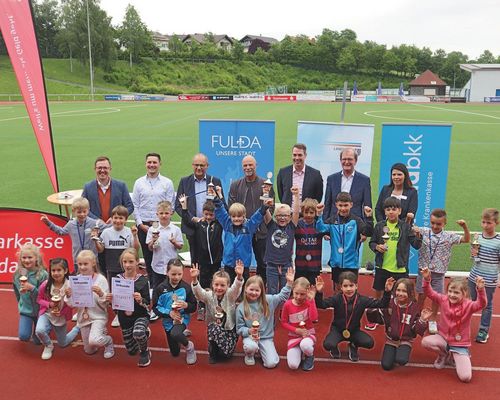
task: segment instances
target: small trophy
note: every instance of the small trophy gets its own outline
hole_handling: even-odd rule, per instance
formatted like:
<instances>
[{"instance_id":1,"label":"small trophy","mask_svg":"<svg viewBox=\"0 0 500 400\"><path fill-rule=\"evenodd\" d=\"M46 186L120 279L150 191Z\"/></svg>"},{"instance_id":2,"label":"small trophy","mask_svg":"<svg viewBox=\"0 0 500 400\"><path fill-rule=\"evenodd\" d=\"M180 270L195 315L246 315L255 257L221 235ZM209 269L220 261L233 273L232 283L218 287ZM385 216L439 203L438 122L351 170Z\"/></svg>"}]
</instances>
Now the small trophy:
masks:
<instances>
[{"instance_id":1,"label":"small trophy","mask_svg":"<svg viewBox=\"0 0 500 400\"><path fill-rule=\"evenodd\" d=\"M58 293L54 293L51 297L51 302L54 304L52 308L52 313L56 314L59 313L60 313L61 307L62 296Z\"/></svg>"},{"instance_id":2,"label":"small trophy","mask_svg":"<svg viewBox=\"0 0 500 400\"><path fill-rule=\"evenodd\" d=\"M155 220L152 224L152 228L151 233L152 231L153 248L155 249L159 247L160 246L159 239L159 233L160 235L159 227L159 223L156 221Z\"/></svg>"},{"instance_id":3,"label":"small trophy","mask_svg":"<svg viewBox=\"0 0 500 400\"><path fill-rule=\"evenodd\" d=\"M181 307L180 303L178 301L178 297L175 293L173 296L172 294L172 303L171 307L172 311L176 312L180 312L179 311ZM173 323L175 324L179 324L182 322L174 318Z\"/></svg>"},{"instance_id":4,"label":"small trophy","mask_svg":"<svg viewBox=\"0 0 500 400\"><path fill-rule=\"evenodd\" d=\"M213 183L213 177L211 177L211 179L207 186L207 192L206 199L209 200L214 200L215 198L216 193L215 190L215 186Z\"/></svg>"},{"instance_id":5,"label":"small trophy","mask_svg":"<svg viewBox=\"0 0 500 400\"><path fill-rule=\"evenodd\" d=\"M388 248L387 242L388 242L390 238L389 233L389 228L386 226L384 226L383 229L384 235L383 233L382 238L384 242L385 249L387 250Z\"/></svg>"},{"instance_id":6,"label":"small trophy","mask_svg":"<svg viewBox=\"0 0 500 400\"><path fill-rule=\"evenodd\" d=\"M479 251L480 246L479 239L479 234L477 233L475 233L473 237L473 240L471 244L471 247L477 251L478 253ZM480 261L479 254L479 252L477 255L473 257L473 258L475 262L479 262Z\"/></svg>"},{"instance_id":7,"label":"small trophy","mask_svg":"<svg viewBox=\"0 0 500 400\"><path fill-rule=\"evenodd\" d=\"M251 335L253 340L258 341L260 338L260 334L259 330L260 328L260 324L258 320L254 320L252 323L252 328L256 331Z\"/></svg>"},{"instance_id":8,"label":"small trophy","mask_svg":"<svg viewBox=\"0 0 500 400\"><path fill-rule=\"evenodd\" d=\"M20 272L21 272L21 274L19 278L20 286L20 291L23 293L27 292L26 291L25 284L26 284L28 280L27 276L27 272L25 268L22 268Z\"/></svg>"},{"instance_id":9,"label":"small trophy","mask_svg":"<svg viewBox=\"0 0 500 400\"><path fill-rule=\"evenodd\" d=\"M217 325L222 326L223 324L224 317L224 313L223 309L219 306L218 307L217 305L215 315L214 313L215 322Z\"/></svg>"},{"instance_id":10,"label":"small trophy","mask_svg":"<svg viewBox=\"0 0 500 400\"><path fill-rule=\"evenodd\" d=\"M273 173L269 171L267 174L267 178L269 178L265 181L264 182L262 186L263 192L262 196L260 196L260 200L264 201L264 202L270 198L270 191L273 185L271 179L273 175Z\"/></svg>"},{"instance_id":11,"label":"small trophy","mask_svg":"<svg viewBox=\"0 0 500 400\"><path fill-rule=\"evenodd\" d=\"M92 229L91 234L91 239L95 241L99 241L100 240L99 235L99 224L97 219L95 225Z\"/></svg>"}]
</instances>

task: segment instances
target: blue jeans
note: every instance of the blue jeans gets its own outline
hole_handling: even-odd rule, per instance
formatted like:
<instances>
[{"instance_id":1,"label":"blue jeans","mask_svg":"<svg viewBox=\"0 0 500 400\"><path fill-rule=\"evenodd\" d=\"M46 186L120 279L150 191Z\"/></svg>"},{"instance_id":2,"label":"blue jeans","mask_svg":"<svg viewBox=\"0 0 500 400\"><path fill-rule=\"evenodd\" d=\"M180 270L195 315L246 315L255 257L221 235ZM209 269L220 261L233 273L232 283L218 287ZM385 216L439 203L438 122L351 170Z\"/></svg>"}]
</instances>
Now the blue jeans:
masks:
<instances>
[{"instance_id":1,"label":"blue jeans","mask_svg":"<svg viewBox=\"0 0 500 400\"><path fill-rule=\"evenodd\" d=\"M35 344L40 344L38 338L33 334L34 328L36 324L36 318L23 315L20 315L18 329L18 336L21 341L29 342L32 337Z\"/></svg>"},{"instance_id":2,"label":"blue jeans","mask_svg":"<svg viewBox=\"0 0 500 400\"><path fill-rule=\"evenodd\" d=\"M278 294L282 288L286 285L286 273L289 265L280 265L271 263L267 263L266 272L267 294Z\"/></svg>"},{"instance_id":3,"label":"blue jeans","mask_svg":"<svg viewBox=\"0 0 500 400\"><path fill-rule=\"evenodd\" d=\"M482 311L480 325L480 329L488 332L491 324L493 304L493 298L496 287L485 287L487 299L487 306ZM476 301L477 297L476 284L468 279L468 283L471 299Z\"/></svg>"},{"instance_id":4,"label":"blue jeans","mask_svg":"<svg viewBox=\"0 0 500 400\"><path fill-rule=\"evenodd\" d=\"M37 321L35 333L42 343L43 345L48 346L52 344L52 342L49 335L51 330L54 329L59 347L65 347L71 343L79 333L80 329L75 326L70 332L66 332L67 325L57 326L52 325L46 313L39 317L38 321Z\"/></svg>"}]
</instances>

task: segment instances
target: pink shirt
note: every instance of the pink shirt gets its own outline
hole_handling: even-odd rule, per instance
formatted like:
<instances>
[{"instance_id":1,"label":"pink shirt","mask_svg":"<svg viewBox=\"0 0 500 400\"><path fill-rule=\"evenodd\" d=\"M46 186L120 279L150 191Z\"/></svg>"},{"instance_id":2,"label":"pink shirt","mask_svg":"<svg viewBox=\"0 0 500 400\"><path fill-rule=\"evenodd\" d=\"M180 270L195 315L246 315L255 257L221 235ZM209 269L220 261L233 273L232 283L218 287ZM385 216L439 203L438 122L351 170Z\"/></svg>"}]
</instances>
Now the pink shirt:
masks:
<instances>
[{"instance_id":1,"label":"pink shirt","mask_svg":"<svg viewBox=\"0 0 500 400\"><path fill-rule=\"evenodd\" d=\"M486 307L487 303L487 299L485 289L477 290L478 297L476 301L464 298L462 302L455 304L450 303L447 295L435 292L430 285L430 282L424 279L423 282L423 290L427 297L440 306L440 319L438 325L439 334L445 339L450 346L471 347L470 328L472 314Z\"/></svg>"},{"instance_id":2,"label":"pink shirt","mask_svg":"<svg viewBox=\"0 0 500 400\"><path fill-rule=\"evenodd\" d=\"M300 171L296 170L294 166L292 176L292 186L298 187L299 189L299 198L302 199L302 191L304 179L305 171L305 165L304 168ZM292 209L293 207L293 201L294 201L292 196Z\"/></svg>"}]
</instances>

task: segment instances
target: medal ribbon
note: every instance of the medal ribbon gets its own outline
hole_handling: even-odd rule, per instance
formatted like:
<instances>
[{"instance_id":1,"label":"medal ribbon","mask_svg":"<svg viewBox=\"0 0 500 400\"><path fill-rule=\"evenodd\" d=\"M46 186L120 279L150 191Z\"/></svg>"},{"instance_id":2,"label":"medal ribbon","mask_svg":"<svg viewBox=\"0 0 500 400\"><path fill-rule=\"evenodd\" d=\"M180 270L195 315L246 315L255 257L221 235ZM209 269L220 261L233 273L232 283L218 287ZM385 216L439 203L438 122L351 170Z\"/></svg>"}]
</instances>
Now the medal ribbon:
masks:
<instances>
[{"instance_id":1,"label":"medal ribbon","mask_svg":"<svg viewBox=\"0 0 500 400\"><path fill-rule=\"evenodd\" d=\"M461 336L461 325L463 314L463 301L459 306L455 307L455 309L453 312L453 316L452 320L456 325L457 329L454 337ZM452 328L450 325L449 334L451 335L450 330L451 332ZM459 340L461 339L457 339L455 340Z\"/></svg>"},{"instance_id":2,"label":"medal ribbon","mask_svg":"<svg viewBox=\"0 0 500 400\"><path fill-rule=\"evenodd\" d=\"M401 341L402 335L405 327L404 316L405 318L405 313L403 312L401 318L401 308L397 302L396 303L397 308L396 309L398 318L398 322L400 326L399 333L399 339L397 340ZM407 307L408 309L409 305L407 305Z\"/></svg>"},{"instance_id":3,"label":"medal ribbon","mask_svg":"<svg viewBox=\"0 0 500 400\"><path fill-rule=\"evenodd\" d=\"M358 294L356 294L355 297L352 308L350 317L349 318L347 317L348 313L348 301L345 295L343 295L343 297L345 308L346 327L345 330L348 330L350 324L353 316L355 307L357 303L358 298Z\"/></svg>"},{"instance_id":4,"label":"medal ribbon","mask_svg":"<svg viewBox=\"0 0 500 400\"><path fill-rule=\"evenodd\" d=\"M77 227L77 231L79 239L81 250L84 250L85 238L86 220L85 220L83 224L83 237L82 234L80 232L80 227L79 229L80 224L77 222L76 221Z\"/></svg>"},{"instance_id":5,"label":"medal ribbon","mask_svg":"<svg viewBox=\"0 0 500 400\"><path fill-rule=\"evenodd\" d=\"M431 231L429 231L429 246L430 260L432 263L432 260L436 252L441 239L441 234L439 237L434 249L434 251L432 251L432 246Z\"/></svg>"}]
</instances>

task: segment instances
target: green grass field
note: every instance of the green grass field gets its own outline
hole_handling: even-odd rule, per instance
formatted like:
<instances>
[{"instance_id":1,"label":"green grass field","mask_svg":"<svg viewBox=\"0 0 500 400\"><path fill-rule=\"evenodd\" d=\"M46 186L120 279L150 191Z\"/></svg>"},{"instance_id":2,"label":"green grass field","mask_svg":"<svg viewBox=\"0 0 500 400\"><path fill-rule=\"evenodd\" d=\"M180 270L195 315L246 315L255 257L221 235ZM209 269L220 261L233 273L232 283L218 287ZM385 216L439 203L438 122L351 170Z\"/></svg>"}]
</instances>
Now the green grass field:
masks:
<instances>
[{"instance_id":1,"label":"green grass field","mask_svg":"<svg viewBox=\"0 0 500 400\"><path fill-rule=\"evenodd\" d=\"M180 177L191 174L191 158L198 148L198 119L260 119L276 121L275 173L282 166L290 164L291 147L296 140L297 120L339 122L341 105L337 103L176 103L141 103L71 102L67 103L51 103L50 108L59 179L61 190L77 189L94 177L93 162L97 155L107 154L113 162L113 176L126 181L131 190L135 179L145 173L143 156L150 151L158 151L164 159L162 173L172 179L176 187ZM481 210L485 207L500 207L500 106L491 105L437 104L422 105L402 104L359 104L347 104L345 123L372 123L376 126L372 171L373 202L378 198L378 188L381 124L385 122L444 122L453 124L446 208L449 215L448 229L459 229L453 222L460 217L466 219L473 230L479 230ZM52 190L23 104L0 104L1 155L0 166L3 176L0 182L0 206L25 208L57 212L57 207L47 203L46 198ZM465 245L454 253L452 264L455 269L462 269L470 265Z\"/></svg>"}]
</instances>

